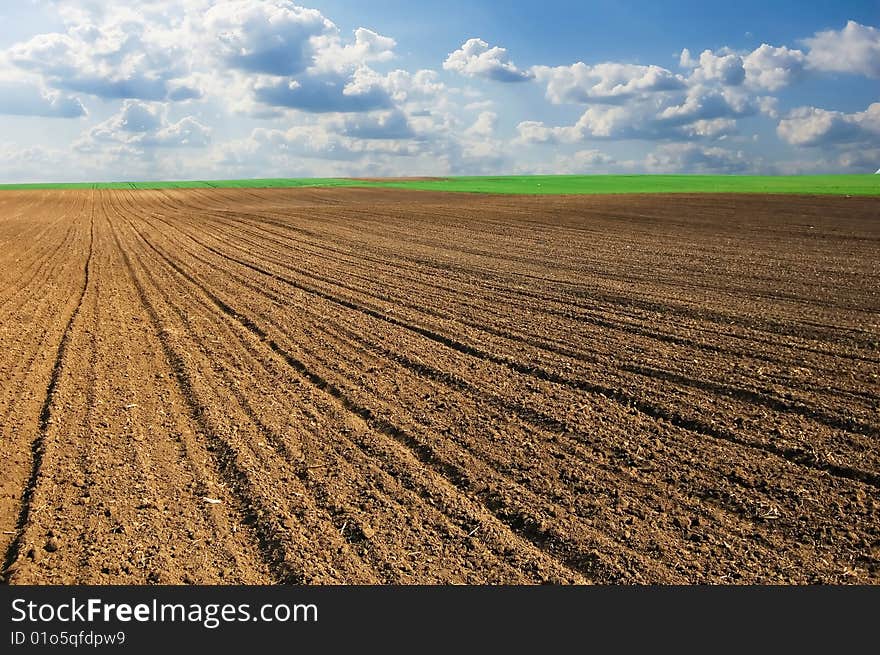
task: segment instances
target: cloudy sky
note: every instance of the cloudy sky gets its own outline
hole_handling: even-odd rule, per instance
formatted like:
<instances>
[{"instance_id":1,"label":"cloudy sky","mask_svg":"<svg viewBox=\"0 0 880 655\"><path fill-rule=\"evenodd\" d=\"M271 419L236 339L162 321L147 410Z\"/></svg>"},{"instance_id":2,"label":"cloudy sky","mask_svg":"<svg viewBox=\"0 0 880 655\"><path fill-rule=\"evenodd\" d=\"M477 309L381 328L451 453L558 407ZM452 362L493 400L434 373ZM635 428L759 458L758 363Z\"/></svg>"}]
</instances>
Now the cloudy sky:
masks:
<instances>
[{"instance_id":1,"label":"cloudy sky","mask_svg":"<svg viewBox=\"0 0 880 655\"><path fill-rule=\"evenodd\" d=\"M869 173L880 167L880 7L875 0L825 2L741 0L735 2L602 0L525 2L464 0L421 2L394 0L308 2L305 6L282 0L142 0L138 3L91 0L23 0L0 3L0 172L1 182L325 176L551 173Z\"/></svg>"}]
</instances>

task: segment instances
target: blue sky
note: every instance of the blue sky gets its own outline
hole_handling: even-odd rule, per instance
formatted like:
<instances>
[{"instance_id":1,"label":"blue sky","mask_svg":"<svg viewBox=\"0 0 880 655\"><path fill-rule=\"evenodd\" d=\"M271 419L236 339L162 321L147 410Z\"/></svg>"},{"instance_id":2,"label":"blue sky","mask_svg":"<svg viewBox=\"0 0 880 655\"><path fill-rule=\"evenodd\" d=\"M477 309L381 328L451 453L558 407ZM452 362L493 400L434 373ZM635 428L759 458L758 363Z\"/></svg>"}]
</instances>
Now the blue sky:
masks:
<instances>
[{"instance_id":1,"label":"blue sky","mask_svg":"<svg viewBox=\"0 0 880 655\"><path fill-rule=\"evenodd\" d=\"M147 0L136 4L95 0L29 0L0 6L0 181L234 178L243 177L553 173L873 173L880 165L880 14L876 1L800 2L669 3L605 0L590 2L407 2L388 0L296 3L279 0Z\"/></svg>"}]
</instances>

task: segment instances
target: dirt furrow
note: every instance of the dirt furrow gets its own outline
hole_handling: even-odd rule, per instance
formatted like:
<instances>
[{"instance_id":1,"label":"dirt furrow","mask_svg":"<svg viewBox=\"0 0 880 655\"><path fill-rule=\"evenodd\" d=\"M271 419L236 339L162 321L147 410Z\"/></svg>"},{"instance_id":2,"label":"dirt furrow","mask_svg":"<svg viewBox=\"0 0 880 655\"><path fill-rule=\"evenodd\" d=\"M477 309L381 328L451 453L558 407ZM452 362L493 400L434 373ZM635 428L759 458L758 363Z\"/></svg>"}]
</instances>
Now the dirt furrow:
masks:
<instances>
[{"instance_id":1,"label":"dirt furrow","mask_svg":"<svg viewBox=\"0 0 880 655\"><path fill-rule=\"evenodd\" d=\"M42 470L42 464L48 431L52 417L52 408L57 387L64 363L73 327L81 308L89 283L94 241L94 205L90 211L89 226L89 244L82 272L82 285L73 310L67 320L58 345L38 418L37 433L30 445L31 457L30 470L14 529L16 533L15 537L6 548L3 564L4 577L10 575L10 571L22 556L22 538L33 508L33 498Z\"/></svg>"},{"instance_id":2,"label":"dirt furrow","mask_svg":"<svg viewBox=\"0 0 880 655\"><path fill-rule=\"evenodd\" d=\"M880 403L880 267L877 199L738 196L510 197L362 189L208 189L129 191L37 191L0 193L0 451L6 463L0 485L8 583L763 583L876 583L880 578Z\"/></svg>"},{"instance_id":3,"label":"dirt furrow","mask_svg":"<svg viewBox=\"0 0 880 655\"><path fill-rule=\"evenodd\" d=\"M516 372L613 399L629 407L633 407L653 418L663 419L684 429L696 432L702 435L756 448L799 464L845 478L862 481L875 486L880 485L880 474L854 466L838 464L824 459L814 451L804 448L780 446L768 441L754 440L739 436L726 429L714 426L706 418L690 416L680 410L667 408L649 399L640 398L625 390L630 385L624 380L619 387L600 384L557 372L545 367L488 351L411 322L333 294L228 254L189 234L196 243L217 255L337 305L409 330L445 346L485 361L505 366ZM850 419L843 420L832 416L830 427L843 428L861 433L874 434L878 428ZM816 410L807 408L806 413L811 418L816 419ZM557 361L549 361L550 366L559 366Z\"/></svg>"},{"instance_id":4,"label":"dirt furrow","mask_svg":"<svg viewBox=\"0 0 880 655\"><path fill-rule=\"evenodd\" d=\"M348 420L353 421L355 425L366 423L373 431L401 443L401 430L386 422L381 422L376 426L375 417L371 416L369 411L359 407L353 407L342 397L337 388L332 386L328 382L304 369L301 363L294 360L275 343L266 339L265 332L255 324L237 312L207 289L200 287L203 292L222 312L243 326L258 337L260 341L266 341L271 349L286 363L303 375L317 390L326 392L339 403L339 407L352 415ZM571 578L571 573L565 573L558 565L545 563L538 566L538 571L543 571L542 576L548 575L547 570L558 570L557 579ZM181 270L179 265L169 259L162 253L154 248L170 267L179 273L192 284L199 284ZM478 525L487 522L485 518L478 520L466 517L455 521L465 525ZM436 481L432 484L423 484L420 494L430 494L432 489L436 491L437 485ZM511 538L504 539L509 544L503 547L508 556L523 548L519 545L515 550L510 547ZM486 510L476 511L476 516L486 516ZM343 428L343 433L351 432L351 428ZM311 470L309 466L305 466L305 474ZM415 459L424 464L424 457ZM315 468L323 469L326 465L322 464ZM462 505L460 499L454 505ZM444 499L444 507L449 502Z\"/></svg>"},{"instance_id":5,"label":"dirt furrow","mask_svg":"<svg viewBox=\"0 0 880 655\"><path fill-rule=\"evenodd\" d=\"M261 336L263 334L261 331Z\"/></svg>"}]
</instances>

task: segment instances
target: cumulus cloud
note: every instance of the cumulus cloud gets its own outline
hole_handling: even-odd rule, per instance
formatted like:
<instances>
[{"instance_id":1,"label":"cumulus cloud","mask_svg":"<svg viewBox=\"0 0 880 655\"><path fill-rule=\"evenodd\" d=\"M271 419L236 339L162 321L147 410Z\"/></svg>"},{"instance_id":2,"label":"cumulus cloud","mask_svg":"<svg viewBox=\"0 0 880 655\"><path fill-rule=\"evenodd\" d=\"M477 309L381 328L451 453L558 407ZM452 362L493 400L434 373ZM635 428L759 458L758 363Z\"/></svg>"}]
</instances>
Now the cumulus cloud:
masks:
<instances>
[{"instance_id":1,"label":"cumulus cloud","mask_svg":"<svg viewBox=\"0 0 880 655\"><path fill-rule=\"evenodd\" d=\"M5 59L14 67L41 76L47 86L63 91L85 93L108 99L137 98L147 100L163 100L173 96L196 97L200 91L187 85L184 78L189 75L191 54L182 40L170 27L159 24L146 25L142 17L112 14L101 24L82 23L70 26L66 33L39 34L26 41L12 45L5 53Z\"/></svg>"},{"instance_id":2,"label":"cumulus cloud","mask_svg":"<svg viewBox=\"0 0 880 655\"><path fill-rule=\"evenodd\" d=\"M443 82L439 81L437 72L429 69L423 69L412 73L406 70L396 69L386 74L381 80L374 78L386 91L393 101L400 104L411 103L423 103L427 102L436 107L443 103L447 98L449 90Z\"/></svg>"},{"instance_id":3,"label":"cumulus cloud","mask_svg":"<svg viewBox=\"0 0 880 655\"><path fill-rule=\"evenodd\" d=\"M262 149L271 148L280 154L328 159L337 159L350 160L357 157L352 146L357 140L348 138L331 129L325 124L317 123L315 124L294 126L286 130L258 128L253 131L250 139L257 147ZM375 149L381 149L381 146L371 146Z\"/></svg>"},{"instance_id":4,"label":"cumulus cloud","mask_svg":"<svg viewBox=\"0 0 880 655\"><path fill-rule=\"evenodd\" d=\"M591 139L666 140L722 140L737 133L737 120L761 114L777 120L779 114L778 99L766 93L776 91L804 77L809 69L860 71L868 76L876 73L878 30L851 22L842 31L821 32L804 42L810 47L808 52L788 47L762 44L750 52L737 52L727 48L702 51L697 57L686 48L681 51L678 62L686 74L676 74L660 66L608 62L592 65L581 62L566 66L536 66L531 69L538 81L545 85L547 99L554 104L582 104L585 109L574 125L551 126L540 120L521 121L517 126L517 144L578 143ZM808 115L792 114L779 128L780 135L791 143L807 143L814 139L839 138L854 134L854 118L848 119L818 110ZM810 136L811 132L827 124L828 137Z\"/></svg>"},{"instance_id":5,"label":"cumulus cloud","mask_svg":"<svg viewBox=\"0 0 880 655\"><path fill-rule=\"evenodd\" d=\"M705 119L695 121L684 127L686 136L692 137L723 140L729 136L737 133L738 129L736 120L728 118L717 118L709 120Z\"/></svg>"},{"instance_id":6,"label":"cumulus cloud","mask_svg":"<svg viewBox=\"0 0 880 655\"><path fill-rule=\"evenodd\" d=\"M415 133L410 124L405 114L399 110L394 110L371 115L358 115L346 122L342 133L346 136L362 139L408 139L414 137Z\"/></svg>"},{"instance_id":7,"label":"cumulus cloud","mask_svg":"<svg viewBox=\"0 0 880 655\"><path fill-rule=\"evenodd\" d=\"M844 144L859 143L867 147L880 145L880 102L871 104L865 111L850 114L813 107L803 107L795 110L779 122L777 132L780 138L793 145L802 146L830 146Z\"/></svg>"},{"instance_id":8,"label":"cumulus cloud","mask_svg":"<svg viewBox=\"0 0 880 655\"><path fill-rule=\"evenodd\" d=\"M746 83L750 86L774 91L788 85L802 77L806 62L806 56L801 50L778 47L763 44L743 58Z\"/></svg>"},{"instance_id":9,"label":"cumulus cloud","mask_svg":"<svg viewBox=\"0 0 880 655\"><path fill-rule=\"evenodd\" d=\"M414 73L397 69L382 75L367 66L361 66L348 75L340 75L336 72L322 73L313 72L296 78L265 78L253 85L253 99L265 106L297 110L312 113L358 113L397 109L411 116L426 115L444 110L450 106L449 89L438 80L436 70L419 70Z\"/></svg>"},{"instance_id":10,"label":"cumulus cloud","mask_svg":"<svg viewBox=\"0 0 880 655\"><path fill-rule=\"evenodd\" d=\"M717 138L736 132L736 118L755 114L760 106L748 95L717 88L699 85L691 88L684 94L665 94L650 98L643 98L623 104L590 104L573 126L548 126L540 121L524 121L517 124L518 143L576 143L589 139L630 139L653 140L696 138Z\"/></svg>"},{"instance_id":11,"label":"cumulus cloud","mask_svg":"<svg viewBox=\"0 0 880 655\"><path fill-rule=\"evenodd\" d=\"M337 33L332 34L313 39L316 51L315 60L315 70L320 71L330 71L343 72L370 62L385 62L394 58L395 40L365 28L357 28L355 32L355 42L350 44L344 44Z\"/></svg>"},{"instance_id":12,"label":"cumulus cloud","mask_svg":"<svg viewBox=\"0 0 880 655\"><path fill-rule=\"evenodd\" d=\"M807 51L783 46L773 46L765 43L747 54L739 54L723 48L718 54L706 49L696 60L686 48L682 50L679 63L682 68L693 69L692 77L696 81L718 80L727 85L737 85L743 83L752 88L775 91L803 78L808 70L859 74L869 77L880 78L880 30L849 20L843 30L830 30L818 32L812 37L800 40L807 47Z\"/></svg>"},{"instance_id":13,"label":"cumulus cloud","mask_svg":"<svg viewBox=\"0 0 880 655\"><path fill-rule=\"evenodd\" d=\"M520 161L511 169L515 174L544 175L563 174L568 175L597 174L605 174L630 169L630 162L619 162L612 156L602 151L595 149L583 149L571 153L559 154L550 159L538 162Z\"/></svg>"},{"instance_id":14,"label":"cumulus cloud","mask_svg":"<svg viewBox=\"0 0 880 655\"><path fill-rule=\"evenodd\" d=\"M615 159L600 150L592 149L578 150L569 156L560 158L560 163L561 172L575 174L579 173L584 174L594 172L601 172L606 171L608 166L615 163Z\"/></svg>"},{"instance_id":15,"label":"cumulus cloud","mask_svg":"<svg viewBox=\"0 0 880 655\"><path fill-rule=\"evenodd\" d=\"M738 54L727 52L717 54L709 50L704 50L695 64L692 76L694 81L701 83L709 81L716 81L723 85L734 86L742 84L746 76L743 60ZM686 63L695 63L688 60ZM685 61L684 56L681 61Z\"/></svg>"},{"instance_id":16,"label":"cumulus cloud","mask_svg":"<svg viewBox=\"0 0 880 655\"><path fill-rule=\"evenodd\" d=\"M745 116L757 112L757 107L749 96L735 93L725 90L698 85L689 89L683 103L670 105L658 112L656 122L669 125L684 125L698 121Z\"/></svg>"},{"instance_id":17,"label":"cumulus cloud","mask_svg":"<svg viewBox=\"0 0 880 655\"><path fill-rule=\"evenodd\" d=\"M520 144L569 144L578 143L590 139L606 139L610 138L625 139L654 138L647 125L648 117L644 115L639 117L642 107L606 106L594 106L587 109L574 125L558 126L548 126L542 121L523 121L518 124L516 142Z\"/></svg>"},{"instance_id":18,"label":"cumulus cloud","mask_svg":"<svg viewBox=\"0 0 880 655\"><path fill-rule=\"evenodd\" d=\"M0 182L17 182L46 180L46 169L51 166L53 159L58 160L53 156L61 152L53 152L43 146L33 146L23 147L8 143L0 143Z\"/></svg>"},{"instance_id":19,"label":"cumulus cloud","mask_svg":"<svg viewBox=\"0 0 880 655\"><path fill-rule=\"evenodd\" d=\"M318 122L281 129L255 128L248 137L218 145L212 155L214 165L221 170L265 175L268 169L274 175L306 174L333 175L380 174L396 170L394 160L406 157L408 167L413 168L412 162L425 153L422 144L390 139L364 139L346 136L332 120Z\"/></svg>"},{"instance_id":20,"label":"cumulus cloud","mask_svg":"<svg viewBox=\"0 0 880 655\"><path fill-rule=\"evenodd\" d=\"M490 109L495 106L495 102L492 100L479 100L471 102L464 105L464 110L477 111L486 110Z\"/></svg>"},{"instance_id":21,"label":"cumulus cloud","mask_svg":"<svg viewBox=\"0 0 880 655\"><path fill-rule=\"evenodd\" d=\"M354 30L354 42L346 42L336 25L316 10L303 8L286 1L260 2L253 0L235 0L218 4L207 11L203 37L214 57L244 78L236 86L245 90L250 102L237 102L238 107L257 117L278 117L278 111L291 109L314 113L359 113L392 108L394 104L383 80L368 64L393 59L394 40L363 27Z\"/></svg>"},{"instance_id":22,"label":"cumulus cloud","mask_svg":"<svg viewBox=\"0 0 880 655\"><path fill-rule=\"evenodd\" d=\"M841 153L838 157L837 162L841 168L859 173L874 173L880 165L880 147L866 149L860 148Z\"/></svg>"},{"instance_id":23,"label":"cumulus cloud","mask_svg":"<svg viewBox=\"0 0 880 655\"><path fill-rule=\"evenodd\" d=\"M530 121L521 121L516 127L517 133L517 142L521 144L552 144L562 142L573 142L579 139L579 135L572 128L564 127L554 127L548 126L542 121Z\"/></svg>"},{"instance_id":24,"label":"cumulus cloud","mask_svg":"<svg viewBox=\"0 0 880 655\"><path fill-rule=\"evenodd\" d=\"M608 62L589 66L580 61L569 66L559 66L555 67L537 66L532 69L538 81L546 85L546 97L555 104L572 103L619 103L637 96L645 96L653 93L679 90L685 87L684 79L659 66L646 66Z\"/></svg>"},{"instance_id":25,"label":"cumulus cloud","mask_svg":"<svg viewBox=\"0 0 880 655\"><path fill-rule=\"evenodd\" d=\"M44 117L51 118L76 118L84 116L88 113L78 98L55 91L42 89L37 85L29 82L7 81L0 80L0 114Z\"/></svg>"},{"instance_id":26,"label":"cumulus cloud","mask_svg":"<svg viewBox=\"0 0 880 655\"><path fill-rule=\"evenodd\" d=\"M699 63L699 61L693 58L689 49L687 48L683 48L680 54L679 59L679 66L682 68L691 69L696 67Z\"/></svg>"},{"instance_id":27,"label":"cumulus cloud","mask_svg":"<svg viewBox=\"0 0 880 655\"><path fill-rule=\"evenodd\" d=\"M75 145L76 157L133 174L153 174L153 165L187 173L187 161L224 174L395 174L492 173L522 167L549 172L597 172L619 170L738 172L752 166L730 144L743 142L739 126L748 124L750 134L771 119L782 142L796 146L820 168L854 170L879 149L877 105L855 114L810 107L790 111L774 92L810 76L822 80L821 72L842 72L880 78L879 30L850 21L842 29L819 32L793 46L763 44L752 50L682 50L675 71L659 65L605 61L519 68L504 49L477 38L467 40L443 61L443 69L463 76L440 76L436 70L389 70L396 61L396 40L364 26L342 30L321 12L289 0L145 0L135 6L89 0L52 1L62 28L19 41L0 53L0 114L74 118L109 105L115 115L89 127ZM496 82L519 82L536 79L550 105L575 105L577 120L552 119L567 114L567 108L536 107L529 89L522 103L500 103ZM627 152L658 144L647 161L618 161L594 146L625 139ZM216 145L207 122L233 120L251 135ZM34 162L46 153L18 151L17 158ZM521 106L536 113L516 115ZM537 144L554 144L556 148L531 148Z\"/></svg>"},{"instance_id":28,"label":"cumulus cloud","mask_svg":"<svg viewBox=\"0 0 880 655\"><path fill-rule=\"evenodd\" d=\"M495 46L490 48L488 43L478 38L470 38L458 49L449 54L443 65L443 69L457 72L468 77L480 77L500 82L520 82L532 79L534 75L528 71L521 70L509 59L506 48Z\"/></svg>"},{"instance_id":29,"label":"cumulus cloud","mask_svg":"<svg viewBox=\"0 0 880 655\"><path fill-rule=\"evenodd\" d=\"M464 131L467 136L487 138L493 135L497 125L497 113L490 111L481 111L476 120L470 127Z\"/></svg>"},{"instance_id":30,"label":"cumulus cloud","mask_svg":"<svg viewBox=\"0 0 880 655\"><path fill-rule=\"evenodd\" d=\"M67 32L41 34L10 47L3 56L12 66L40 77L46 87L65 92L85 93L107 99L180 102L202 98L208 88L215 97L225 97L238 109L247 109L254 116L277 116L279 110L362 112L391 107L384 91L364 83L371 73L366 64L393 59L394 40L363 27L355 29L353 41L345 40L336 25L317 10L301 7L287 0L227 0L219 2L188 2L181 5L146 3L136 11L101 5L66 8Z\"/></svg>"},{"instance_id":31,"label":"cumulus cloud","mask_svg":"<svg viewBox=\"0 0 880 655\"><path fill-rule=\"evenodd\" d=\"M314 63L315 51L312 38L335 31L335 26L318 11L297 6L289 2L256 2L252 0L238 0L216 4L204 14L204 23L211 51L228 67L245 71L282 76L299 74Z\"/></svg>"},{"instance_id":32,"label":"cumulus cloud","mask_svg":"<svg viewBox=\"0 0 880 655\"><path fill-rule=\"evenodd\" d=\"M170 122L167 118L165 106L158 103L147 103L135 100L126 100L118 113L95 126L73 145L80 152L99 152L102 145L109 144L122 147L132 153L142 152L146 149L155 148L199 148L209 144L211 130L189 115L176 122Z\"/></svg>"},{"instance_id":33,"label":"cumulus cloud","mask_svg":"<svg viewBox=\"0 0 880 655\"><path fill-rule=\"evenodd\" d=\"M153 134L146 136L140 143L145 146L166 147L174 148L185 147L201 148L208 145L211 140L211 130L189 115L176 122L164 125Z\"/></svg>"},{"instance_id":34,"label":"cumulus cloud","mask_svg":"<svg viewBox=\"0 0 880 655\"><path fill-rule=\"evenodd\" d=\"M660 145L646 157L645 167L649 172L658 173L712 173L721 174L742 173L750 170L753 165L742 151L732 151L718 147L705 147L691 143L673 143Z\"/></svg>"},{"instance_id":35,"label":"cumulus cloud","mask_svg":"<svg viewBox=\"0 0 880 655\"><path fill-rule=\"evenodd\" d=\"M842 30L830 30L818 32L812 37L803 40L809 48L807 62L810 67L821 71L851 73L858 74L873 78L880 78L880 30L874 27L862 25L850 19Z\"/></svg>"},{"instance_id":36,"label":"cumulus cloud","mask_svg":"<svg viewBox=\"0 0 880 655\"><path fill-rule=\"evenodd\" d=\"M701 53L698 59L694 59L687 48L683 50L680 57L680 67L692 70L689 82L693 84L703 84L715 82L725 86L739 86L743 84L753 90L762 90L775 91L800 79L803 75L808 57L801 50L784 47L776 47L765 43L748 53L737 53L724 48L717 52L706 50Z\"/></svg>"},{"instance_id":37,"label":"cumulus cloud","mask_svg":"<svg viewBox=\"0 0 880 655\"><path fill-rule=\"evenodd\" d=\"M506 157L506 147L492 136L494 119L491 115L481 116L467 129L452 116L439 111L408 113L398 109L355 115L311 115L306 122L283 129L256 128L248 138L216 146L214 157L215 165L230 173L252 171L260 165L275 172L286 174L307 162L311 174L331 175L432 174L471 174L496 172Z\"/></svg>"},{"instance_id":38,"label":"cumulus cloud","mask_svg":"<svg viewBox=\"0 0 880 655\"><path fill-rule=\"evenodd\" d=\"M681 105L668 107L661 112L659 117L662 124L673 125L693 124L701 121L723 119L737 119L752 116L765 111L771 111L773 103L764 96L759 96L748 90L741 87L707 87L699 85L689 89L685 98Z\"/></svg>"},{"instance_id":39,"label":"cumulus cloud","mask_svg":"<svg viewBox=\"0 0 880 655\"><path fill-rule=\"evenodd\" d=\"M548 126L540 121L523 121L517 125L518 143L576 143L589 139L636 139L645 140L725 138L736 131L735 119L756 114L765 104L743 87L746 75L742 57L730 53L705 51L696 60L684 49L681 62L692 70L686 77L655 65L641 65L607 62L591 66L580 62L567 66L533 67L537 79L546 85L546 97L554 104L572 103L585 105L585 109L578 121L570 126Z\"/></svg>"},{"instance_id":40,"label":"cumulus cloud","mask_svg":"<svg viewBox=\"0 0 880 655\"><path fill-rule=\"evenodd\" d=\"M139 102L125 102L120 113L104 124L107 129L114 132L118 131L139 133L155 131L161 127L163 118L158 107Z\"/></svg>"}]
</instances>

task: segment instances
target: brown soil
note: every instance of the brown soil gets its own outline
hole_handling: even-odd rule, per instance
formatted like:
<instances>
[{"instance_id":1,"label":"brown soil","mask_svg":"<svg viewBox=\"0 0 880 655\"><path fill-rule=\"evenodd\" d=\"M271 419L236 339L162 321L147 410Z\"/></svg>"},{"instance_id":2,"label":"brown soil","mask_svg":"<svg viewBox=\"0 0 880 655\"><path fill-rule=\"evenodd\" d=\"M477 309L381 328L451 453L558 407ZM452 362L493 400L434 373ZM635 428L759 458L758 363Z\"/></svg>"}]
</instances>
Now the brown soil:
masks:
<instances>
[{"instance_id":1,"label":"brown soil","mask_svg":"<svg viewBox=\"0 0 880 655\"><path fill-rule=\"evenodd\" d=\"M8 583L879 583L880 577L880 207L878 199L735 196L495 197L365 189L3 192L0 199L0 537Z\"/></svg>"}]
</instances>

